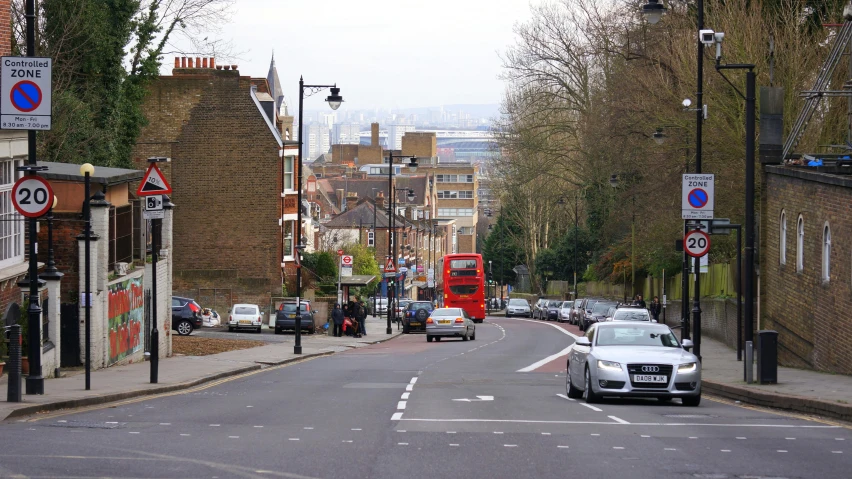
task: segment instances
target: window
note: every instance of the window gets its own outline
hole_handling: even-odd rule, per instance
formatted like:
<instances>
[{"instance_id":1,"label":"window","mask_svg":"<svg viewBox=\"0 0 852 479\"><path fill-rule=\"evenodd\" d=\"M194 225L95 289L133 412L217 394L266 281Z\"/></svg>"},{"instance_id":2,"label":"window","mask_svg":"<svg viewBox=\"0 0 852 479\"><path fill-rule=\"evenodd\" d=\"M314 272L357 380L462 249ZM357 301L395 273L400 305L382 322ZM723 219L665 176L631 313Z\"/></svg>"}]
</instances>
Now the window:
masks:
<instances>
[{"instance_id":1,"label":"window","mask_svg":"<svg viewBox=\"0 0 852 479\"><path fill-rule=\"evenodd\" d=\"M284 158L284 190L293 190L294 188L293 176L294 172L294 157L288 156Z\"/></svg>"},{"instance_id":2,"label":"window","mask_svg":"<svg viewBox=\"0 0 852 479\"><path fill-rule=\"evenodd\" d=\"M797 272L803 271L803 259L804 237L804 223L803 218L800 214L797 221L797 235L796 266Z\"/></svg>"},{"instance_id":3,"label":"window","mask_svg":"<svg viewBox=\"0 0 852 479\"><path fill-rule=\"evenodd\" d=\"M469 216L473 216L474 213L472 208L438 208L438 217L446 217Z\"/></svg>"},{"instance_id":4,"label":"window","mask_svg":"<svg viewBox=\"0 0 852 479\"><path fill-rule=\"evenodd\" d=\"M785 266L786 262L786 231L787 229L786 212L782 210L780 218L779 244L780 258L780 264Z\"/></svg>"},{"instance_id":5,"label":"window","mask_svg":"<svg viewBox=\"0 0 852 479\"><path fill-rule=\"evenodd\" d=\"M0 163L0 268L11 266L24 261L23 240L23 234L24 222L19 214L14 209L11 199L11 189L19 175L15 167L22 165L22 160L5 160Z\"/></svg>"},{"instance_id":6,"label":"window","mask_svg":"<svg viewBox=\"0 0 852 479\"><path fill-rule=\"evenodd\" d=\"M370 247L374 247L375 245L375 232L371 230L367 232L367 246Z\"/></svg>"},{"instance_id":7,"label":"window","mask_svg":"<svg viewBox=\"0 0 852 479\"><path fill-rule=\"evenodd\" d=\"M473 233L473 227L460 227L458 231L458 234L463 235L472 235Z\"/></svg>"},{"instance_id":8,"label":"window","mask_svg":"<svg viewBox=\"0 0 852 479\"><path fill-rule=\"evenodd\" d=\"M285 221L282 228L283 240L283 255L285 260L290 256L292 260L293 252L293 241L295 226L295 221Z\"/></svg>"},{"instance_id":9,"label":"window","mask_svg":"<svg viewBox=\"0 0 852 479\"><path fill-rule=\"evenodd\" d=\"M473 191L471 190L456 191L450 190L441 190L437 192L437 199L473 199Z\"/></svg>"},{"instance_id":10,"label":"window","mask_svg":"<svg viewBox=\"0 0 852 479\"><path fill-rule=\"evenodd\" d=\"M822 260L822 278L824 282L830 281L830 266L831 244L831 235L829 223L827 221L824 227L823 237Z\"/></svg>"}]
</instances>

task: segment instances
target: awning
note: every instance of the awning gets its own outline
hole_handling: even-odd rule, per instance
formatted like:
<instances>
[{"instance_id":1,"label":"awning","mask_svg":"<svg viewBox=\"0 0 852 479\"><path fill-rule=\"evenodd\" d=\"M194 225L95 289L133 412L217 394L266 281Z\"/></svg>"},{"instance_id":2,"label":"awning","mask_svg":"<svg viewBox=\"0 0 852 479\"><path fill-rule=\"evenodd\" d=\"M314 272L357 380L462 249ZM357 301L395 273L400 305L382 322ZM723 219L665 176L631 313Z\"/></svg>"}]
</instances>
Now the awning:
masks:
<instances>
[{"instance_id":1,"label":"awning","mask_svg":"<svg viewBox=\"0 0 852 479\"><path fill-rule=\"evenodd\" d=\"M370 275L354 275L350 276L345 276L340 278L340 282L341 286L356 286L361 287L369 285L372 281L376 279L376 276Z\"/></svg>"}]
</instances>

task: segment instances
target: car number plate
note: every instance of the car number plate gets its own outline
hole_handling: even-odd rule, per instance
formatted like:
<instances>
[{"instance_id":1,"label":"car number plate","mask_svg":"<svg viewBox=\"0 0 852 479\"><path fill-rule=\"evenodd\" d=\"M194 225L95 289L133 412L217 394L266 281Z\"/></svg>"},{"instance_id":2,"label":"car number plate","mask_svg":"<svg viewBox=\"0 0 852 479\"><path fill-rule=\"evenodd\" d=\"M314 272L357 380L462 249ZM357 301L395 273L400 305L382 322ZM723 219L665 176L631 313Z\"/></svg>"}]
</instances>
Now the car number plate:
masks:
<instances>
[{"instance_id":1,"label":"car number plate","mask_svg":"<svg viewBox=\"0 0 852 479\"><path fill-rule=\"evenodd\" d=\"M438 323L441 324L449 324L452 322L449 320L439 320Z\"/></svg>"},{"instance_id":2,"label":"car number plate","mask_svg":"<svg viewBox=\"0 0 852 479\"><path fill-rule=\"evenodd\" d=\"M251 320L241 320L240 319L239 324L251 324Z\"/></svg>"},{"instance_id":3,"label":"car number plate","mask_svg":"<svg viewBox=\"0 0 852 479\"><path fill-rule=\"evenodd\" d=\"M634 382L655 383L667 383L667 377L663 375L634 375Z\"/></svg>"}]
</instances>

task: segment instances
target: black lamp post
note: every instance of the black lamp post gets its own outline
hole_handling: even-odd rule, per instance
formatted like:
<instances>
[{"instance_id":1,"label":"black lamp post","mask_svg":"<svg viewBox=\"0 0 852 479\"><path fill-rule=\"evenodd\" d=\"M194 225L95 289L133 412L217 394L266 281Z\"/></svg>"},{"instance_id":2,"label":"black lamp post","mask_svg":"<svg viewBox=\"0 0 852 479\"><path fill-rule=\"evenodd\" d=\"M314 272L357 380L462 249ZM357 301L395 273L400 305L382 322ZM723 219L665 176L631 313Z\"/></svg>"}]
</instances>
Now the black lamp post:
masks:
<instances>
[{"instance_id":1,"label":"black lamp post","mask_svg":"<svg viewBox=\"0 0 852 479\"><path fill-rule=\"evenodd\" d=\"M393 185L394 165L394 159L393 150L389 150L388 165L388 179L389 207L388 252L388 258L392 260L395 268L397 263L395 251L396 247L395 228L395 220L396 214L395 210L394 195L395 190ZM391 297L395 297L395 290L392 296L389 286L387 293L388 303L386 334L392 334L392 323L395 313L395 308L391 301ZM413 173L418 167L416 157L410 157L409 167ZM413 190L410 195L413 201ZM396 158L404 158L404 156L396 156ZM389 279L388 286L392 284ZM396 283L394 283L394 289L396 289Z\"/></svg>"},{"instance_id":2,"label":"black lamp post","mask_svg":"<svg viewBox=\"0 0 852 479\"><path fill-rule=\"evenodd\" d=\"M83 206L84 228L84 261L85 289L83 295L83 301L85 324L85 389L90 391L91 387L91 305L92 301L90 279L91 281L90 261L91 225L90 200L90 187L91 183L90 179L95 169L93 165L88 162L80 166L80 171L84 176L84 201Z\"/></svg>"},{"instance_id":3,"label":"black lamp post","mask_svg":"<svg viewBox=\"0 0 852 479\"><path fill-rule=\"evenodd\" d=\"M326 99L331 109L336 111L343 101L339 88L335 85L305 85L303 77L299 79L299 127L300 131L298 137L297 211L296 238L297 242L295 255L297 255L296 262L296 301L297 307L295 321L295 335L294 354L302 354L301 339L301 266L300 255L305 246L302 237L302 193L303 137L304 130L303 115L304 111L303 102L305 97L310 96L328 88L331 93Z\"/></svg>"},{"instance_id":4,"label":"black lamp post","mask_svg":"<svg viewBox=\"0 0 852 479\"><path fill-rule=\"evenodd\" d=\"M695 173L700 174L702 170L702 129L706 111L703 102L703 66L704 54L703 49L705 45L697 38L697 66L696 93L697 107L689 110L696 112L696 137L695 150L696 154ZM700 337L701 319L700 296L700 258L695 258L695 274L693 307L692 311L693 323L695 328L694 349L695 354L700 357ZM665 11L665 7L656 0L649 0L643 7L643 13L651 24L657 23ZM699 32L704 29L704 0L696 0L697 18L697 28ZM689 100L684 100L684 106L689 108ZM687 297L687 291L684 291L684 301Z\"/></svg>"}]
</instances>

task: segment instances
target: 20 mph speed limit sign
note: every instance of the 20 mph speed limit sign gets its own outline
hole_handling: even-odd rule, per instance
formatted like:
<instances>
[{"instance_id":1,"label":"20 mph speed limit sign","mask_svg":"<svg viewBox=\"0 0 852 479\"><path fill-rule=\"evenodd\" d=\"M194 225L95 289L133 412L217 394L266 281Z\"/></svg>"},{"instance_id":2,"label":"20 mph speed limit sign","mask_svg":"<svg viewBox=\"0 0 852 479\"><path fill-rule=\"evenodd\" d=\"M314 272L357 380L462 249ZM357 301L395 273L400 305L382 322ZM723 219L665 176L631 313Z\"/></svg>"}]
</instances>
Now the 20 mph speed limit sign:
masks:
<instances>
[{"instance_id":1,"label":"20 mph speed limit sign","mask_svg":"<svg viewBox=\"0 0 852 479\"><path fill-rule=\"evenodd\" d=\"M698 258L704 256L709 252L710 244L710 236L702 231L700 230L694 230L687 233L684 238L684 249L688 255Z\"/></svg>"},{"instance_id":2,"label":"20 mph speed limit sign","mask_svg":"<svg viewBox=\"0 0 852 479\"><path fill-rule=\"evenodd\" d=\"M15 208L22 215L33 218L42 216L49 210L52 205L53 199L53 192L48 182L43 177L32 175L27 175L19 179L14 185L12 191L12 201Z\"/></svg>"}]
</instances>

